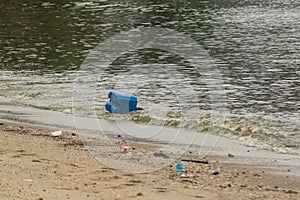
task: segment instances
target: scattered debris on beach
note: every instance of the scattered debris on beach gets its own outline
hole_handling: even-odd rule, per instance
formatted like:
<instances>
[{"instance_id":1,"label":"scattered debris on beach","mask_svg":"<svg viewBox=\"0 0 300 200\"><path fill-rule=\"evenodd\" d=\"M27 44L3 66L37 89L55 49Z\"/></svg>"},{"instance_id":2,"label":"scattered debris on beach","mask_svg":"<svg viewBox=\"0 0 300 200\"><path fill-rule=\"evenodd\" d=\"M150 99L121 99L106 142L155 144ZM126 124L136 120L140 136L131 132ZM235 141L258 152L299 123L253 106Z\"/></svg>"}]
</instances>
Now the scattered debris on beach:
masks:
<instances>
[{"instance_id":1,"label":"scattered debris on beach","mask_svg":"<svg viewBox=\"0 0 300 200\"><path fill-rule=\"evenodd\" d=\"M66 189L66 194L71 195L75 192L79 194L86 192L89 197L95 197L102 194L99 188L105 188L123 192L123 196L127 194L130 189L136 189L131 192L131 197L143 197L148 198L150 193L155 191L159 194L170 194L174 191L209 191L214 194L219 192L228 196L234 195L248 199L299 199L300 191L296 186L297 182L290 176L274 176L264 169L257 168L253 166L247 166L218 162L218 157L212 157L200 158L195 155L185 154L175 160L168 165L158 170L149 173L139 174L132 174L123 172L104 166L101 162L95 161L94 157L85 151L85 147L79 139L79 134L74 135L66 131L62 131L61 137L51 137L51 130L34 128L21 125L13 125L7 124L0 127L1 146L6 148L0 148L1 162L5 164L9 163L14 165L16 173L23 173L24 165L28 166L26 173L21 180L22 187L17 195L23 195L30 188L41 189L42 193L36 193L37 198L52 199L43 197L46 193L50 195L51 187L64 187L68 183L72 186ZM131 142L123 140L113 142L119 146L120 153L123 147L128 147L129 153L123 154L119 154L126 156L134 152L142 152L146 153L154 151L159 152L155 146ZM6 176L11 176L11 167L7 165L3 168L1 173ZM62 181L54 184L61 184L52 186L51 178L57 178L58 174ZM8 184L12 184L9 179L5 179L7 185L1 183L6 192L11 188ZM177 163L182 163L182 173L178 174L175 165ZM43 142L40 144L35 141L34 145L22 144L28 140L32 143L32 139ZM45 147L44 143L52 147L47 151L40 151L40 147ZM17 138L21 138L19 145L10 145L15 143ZM40 181L41 177L45 177L46 182ZM57 153L58 148L64 155ZM32 166L36 170L30 170ZM19 165L21 170L17 171ZM54 158L48 155L57 156ZM74 180L81 180L75 183ZM165 159L163 156L158 158ZM12 137L9 141L6 139ZM18 164L22 161L22 165ZM29 177L27 173L31 173Z\"/></svg>"}]
</instances>

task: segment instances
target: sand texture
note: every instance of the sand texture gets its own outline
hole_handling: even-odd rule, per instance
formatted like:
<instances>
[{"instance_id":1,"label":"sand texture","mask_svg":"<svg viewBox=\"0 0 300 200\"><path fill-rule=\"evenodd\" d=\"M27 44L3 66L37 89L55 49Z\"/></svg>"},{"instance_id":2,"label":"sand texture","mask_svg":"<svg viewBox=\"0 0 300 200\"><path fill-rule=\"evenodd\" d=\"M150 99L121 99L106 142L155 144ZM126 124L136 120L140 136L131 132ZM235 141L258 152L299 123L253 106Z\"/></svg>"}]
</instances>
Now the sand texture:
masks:
<instances>
[{"instance_id":1,"label":"sand texture","mask_svg":"<svg viewBox=\"0 0 300 200\"><path fill-rule=\"evenodd\" d=\"M18 124L5 124L0 126L0 199L7 200L15 200L19 199L38 200L68 199L77 200L89 199L93 200L108 199L210 199L214 200L219 199L223 200L230 199L300 199L300 182L296 177L271 173L271 170L248 165L246 166L218 162L216 157L207 157L208 164L189 162L184 162L184 177L177 175L174 165L181 160L198 159L192 155L184 155L163 168L154 172L138 174L119 171L106 166L92 156L82 143L76 134L65 132L60 137L52 137L50 129ZM120 143L120 153L123 145L129 145L129 151L137 151L144 152L151 148L156 148L149 145L121 142ZM210 173L215 169L221 174L215 175Z\"/></svg>"}]
</instances>

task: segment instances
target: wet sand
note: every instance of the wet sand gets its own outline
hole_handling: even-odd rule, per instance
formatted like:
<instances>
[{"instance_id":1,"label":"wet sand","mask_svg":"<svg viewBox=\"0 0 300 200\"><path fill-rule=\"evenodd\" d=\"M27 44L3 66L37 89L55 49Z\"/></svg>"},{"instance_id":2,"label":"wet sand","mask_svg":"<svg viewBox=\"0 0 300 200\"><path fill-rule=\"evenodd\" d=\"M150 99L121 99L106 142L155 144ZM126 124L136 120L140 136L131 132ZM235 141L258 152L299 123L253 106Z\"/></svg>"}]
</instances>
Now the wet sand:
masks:
<instances>
[{"instance_id":1,"label":"wet sand","mask_svg":"<svg viewBox=\"0 0 300 200\"><path fill-rule=\"evenodd\" d=\"M65 131L61 137L51 137L51 129L18 124L8 124L0 125L0 175L1 179L0 186L0 199L34 199L38 200L57 199L93 199L97 200L102 199L223 199L300 199L300 180L293 173L293 169L286 169L286 173L274 173L273 169L250 165L232 164L225 162L227 158L214 156L204 158L209 164L189 162L183 162L186 170L183 177L177 175L174 165L181 160L201 159L187 153L163 168L154 172L136 174L119 171L106 166L92 156L82 143L77 135ZM120 144L120 152L124 143L130 147L128 151L145 151L156 147L149 144L141 144L124 141L120 142L116 141L116 144ZM216 175L210 174L214 169L220 173ZM228 155L228 159L234 155Z\"/></svg>"}]
</instances>

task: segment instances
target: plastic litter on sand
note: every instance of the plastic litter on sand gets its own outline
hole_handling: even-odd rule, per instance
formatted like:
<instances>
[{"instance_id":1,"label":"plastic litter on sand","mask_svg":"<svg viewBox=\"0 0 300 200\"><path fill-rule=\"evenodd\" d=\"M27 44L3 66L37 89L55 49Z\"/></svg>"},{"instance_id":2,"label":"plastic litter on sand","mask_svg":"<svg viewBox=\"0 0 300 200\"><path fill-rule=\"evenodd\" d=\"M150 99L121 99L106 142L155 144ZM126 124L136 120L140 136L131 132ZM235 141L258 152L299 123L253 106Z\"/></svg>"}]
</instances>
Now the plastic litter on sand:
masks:
<instances>
[{"instance_id":1,"label":"plastic litter on sand","mask_svg":"<svg viewBox=\"0 0 300 200\"><path fill-rule=\"evenodd\" d=\"M51 132L51 135L55 137L61 136L62 135L62 131L53 131L55 132Z\"/></svg>"}]
</instances>

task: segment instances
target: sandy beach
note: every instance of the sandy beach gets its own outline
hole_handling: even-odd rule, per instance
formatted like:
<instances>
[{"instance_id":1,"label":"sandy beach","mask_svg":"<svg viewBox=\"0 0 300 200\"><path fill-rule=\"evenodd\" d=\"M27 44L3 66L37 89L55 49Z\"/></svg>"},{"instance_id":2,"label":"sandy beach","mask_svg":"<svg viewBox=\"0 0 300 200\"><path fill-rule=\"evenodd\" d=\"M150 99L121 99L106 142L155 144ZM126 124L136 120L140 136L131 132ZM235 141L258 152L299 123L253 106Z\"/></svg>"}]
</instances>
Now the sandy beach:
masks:
<instances>
[{"instance_id":1,"label":"sandy beach","mask_svg":"<svg viewBox=\"0 0 300 200\"><path fill-rule=\"evenodd\" d=\"M0 2L0 57L0 200L125 200L129 199L170 200L184 199L237 200L300 200L300 42L300 1L293 0L247 1L243 0L211 1L192 0L186 1L110 1L106 0L62 1L29 0L25 1L14 0ZM182 171L177 171L178 164L182 165Z\"/></svg>"},{"instance_id":2,"label":"sandy beach","mask_svg":"<svg viewBox=\"0 0 300 200\"><path fill-rule=\"evenodd\" d=\"M110 168L104 165L92 156L79 139L78 135L67 132L58 137L51 137L51 129L18 124L5 124L0 126L0 172L1 182L0 199L34 199L38 200L59 199L92 199L96 200L103 199L223 199L300 199L300 182L297 177L274 173L270 169L247 165L230 164L219 161L217 157L207 157L208 164L184 161L185 171L184 176L177 175L174 165L181 160L198 159L190 155L183 155L177 160L162 169L152 172L139 174L127 173ZM145 151L152 146L130 143L129 151ZM218 175L211 175L212 170L219 171Z\"/></svg>"}]
</instances>

